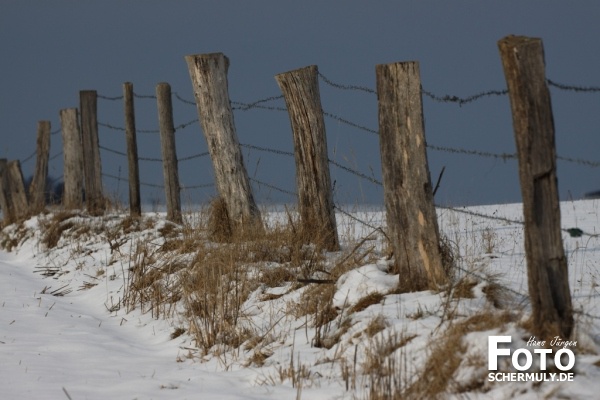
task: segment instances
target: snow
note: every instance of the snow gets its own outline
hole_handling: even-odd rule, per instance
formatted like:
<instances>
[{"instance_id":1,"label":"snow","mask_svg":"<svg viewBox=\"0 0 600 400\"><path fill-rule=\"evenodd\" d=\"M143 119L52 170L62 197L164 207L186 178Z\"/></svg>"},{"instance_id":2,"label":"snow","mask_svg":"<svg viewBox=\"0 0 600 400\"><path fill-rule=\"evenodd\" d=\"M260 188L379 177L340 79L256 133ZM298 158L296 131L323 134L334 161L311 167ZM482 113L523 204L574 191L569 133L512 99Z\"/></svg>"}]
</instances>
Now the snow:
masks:
<instances>
[{"instance_id":1,"label":"snow","mask_svg":"<svg viewBox=\"0 0 600 400\"><path fill-rule=\"evenodd\" d=\"M405 384L415 383L435 344L443 342L450 309L458 322L485 310L494 310L484 294L490 281L500 283L508 310L521 310L525 320L528 311L526 266L519 204L464 208L460 210L438 209L439 227L459 254L457 275L473 278L472 298L454 299L444 292L393 293L399 276L390 275L381 240L373 244L378 258L364 260L364 264L345 273L336 281L332 304L339 314L324 333L337 339L330 348L314 347L317 331L309 316L295 317L293 312L303 290L293 290L292 284L256 289L242 307L247 324L271 339L251 351L241 348L203 356L188 333L172 339L173 331L187 322L177 310L157 320L149 310L128 310L122 304L129 266L128 258L138 242L160 243L156 231L163 225L164 214L147 215L159 221L155 228L133 233L120 246L111 248L107 239L120 218L114 215L103 218L96 233L81 236L81 241L62 239L53 250L46 250L40 242L40 217L31 218L22 227L10 226L4 229L4 237L16 238L12 252L0 251L0 399L313 399L343 399L368 398L370 379L366 371L370 361L392 357L401 365ZM544 382L541 386L528 382L484 382L482 387L463 393L448 394L447 398L595 398L600 390L599 346L600 342L600 303L598 293L600 281L600 213L597 199L561 203L563 229L580 228L585 235L572 238L566 231L562 234L569 264L570 284L576 315L577 358L574 382ZM528 334L517 321L466 333L462 339L466 351L453 377L453 384L466 386L487 376L488 335L511 335L511 350L525 346ZM356 241L374 233L372 229L338 214L338 224L345 250L350 251ZM371 293L382 293L384 300L349 315L346 310ZM381 212L360 210L353 214L375 226L382 226L385 217ZM405 339L407 343L397 349L384 349L384 344ZM267 357L262 365L250 361L258 350ZM344 368L359 370L353 381L343 374ZM95 223L91 216L77 216L78 222ZM286 378L287 369L295 371L297 379ZM381 325L372 335L366 334L377 322ZM272 221L282 217L275 213ZM496 219L483 218L480 213Z\"/></svg>"}]
</instances>

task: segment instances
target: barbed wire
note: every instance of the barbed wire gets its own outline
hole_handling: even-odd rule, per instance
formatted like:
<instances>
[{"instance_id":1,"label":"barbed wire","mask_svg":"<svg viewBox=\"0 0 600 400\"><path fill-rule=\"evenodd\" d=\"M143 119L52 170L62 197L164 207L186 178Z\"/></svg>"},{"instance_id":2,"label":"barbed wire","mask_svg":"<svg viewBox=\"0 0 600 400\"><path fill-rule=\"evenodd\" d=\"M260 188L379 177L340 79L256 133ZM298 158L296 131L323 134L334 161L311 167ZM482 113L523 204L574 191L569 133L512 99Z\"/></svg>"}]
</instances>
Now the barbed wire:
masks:
<instances>
[{"instance_id":1,"label":"barbed wire","mask_svg":"<svg viewBox=\"0 0 600 400\"><path fill-rule=\"evenodd\" d=\"M380 231L386 236L387 236L384 231L382 227L377 227L355 216L344 210L335 204L334 205L334 210L336 210L342 214L357 222L374 230Z\"/></svg>"},{"instance_id":2,"label":"barbed wire","mask_svg":"<svg viewBox=\"0 0 600 400\"><path fill-rule=\"evenodd\" d=\"M182 97L176 92L172 94L174 95L176 99L185 104L196 106L196 102L194 101L189 100L185 99Z\"/></svg>"},{"instance_id":3,"label":"barbed wire","mask_svg":"<svg viewBox=\"0 0 600 400\"><path fill-rule=\"evenodd\" d=\"M293 157L295 156L293 152L263 147L257 146L256 145L244 144L240 143L241 148L242 147L260 151L272 153L280 155L290 156Z\"/></svg>"},{"instance_id":4,"label":"barbed wire","mask_svg":"<svg viewBox=\"0 0 600 400\"><path fill-rule=\"evenodd\" d=\"M575 158L565 157L558 155L555 157L559 160L574 163L583 165L595 168L600 166L600 162L594 161L585 160L580 158Z\"/></svg>"},{"instance_id":5,"label":"barbed wire","mask_svg":"<svg viewBox=\"0 0 600 400\"><path fill-rule=\"evenodd\" d=\"M60 156L64 155L63 154L63 151L61 151L57 153L49 158L49 161L52 161Z\"/></svg>"},{"instance_id":6,"label":"barbed wire","mask_svg":"<svg viewBox=\"0 0 600 400\"><path fill-rule=\"evenodd\" d=\"M122 100L124 97L123 95L117 96L108 96L100 94L97 94L97 98L110 101Z\"/></svg>"},{"instance_id":7,"label":"barbed wire","mask_svg":"<svg viewBox=\"0 0 600 400\"><path fill-rule=\"evenodd\" d=\"M265 99L257 101L252 103L248 103L235 101L231 101L232 106L232 110L236 110L245 111L253 109L259 109L275 111L286 112L288 111L286 107L270 106L266 106L260 105Z\"/></svg>"},{"instance_id":8,"label":"barbed wire","mask_svg":"<svg viewBox=\"0 0 600 400\"><path fill-rule=\"evenodd\" d=\"M199 119L197 118L194 119L189 121L185 123L178 125L174 127L175 132L179 131L188 127L196 123L199 123Z\"/></svg>"},{"instance_id":9,"label":"barbed wire","mask_svg":"<svg viewBox=\"0 0 600 400\"><path fill-rule=\"evenodd\" d=\"M335 88L343 90L349 90L362 91L371 94L376 94L376 91L370 88L362 86L341 84L333 82L320 72L318 72L318 75L321 80L328 85Z\"/></svg>"},{"instance_id":10,"label":"barbed wire","mask_svg":"<svg viewBox=\"0 0 600 400\"><path fill-rule=\"evenodd\" d=\"M549 79L547 79L547 81L548 85L565 91L584 92L600 92L600 87L594 86L581 86L564 84L555 82Z\"/></svg>"},{"instance_id":11,"label":"barbed wire","mask_svg":"<svg viewBox=\"0 0 600 400\"><path fill-rule=\"evenodd\" d=\"M35 157L37 153L37 150L36 150L20 162L21 164L25 164L26 163Z\"/></svg>"},{"instance_id":12,"label":"barbed wire","mask_svg":"<svg viewBox=\"0 0 600 400\"><path fill-rule=\"evenodd\" d=\"M465 97L461 97L454 95L449 95L439 96L432 93L422 88L421 89L422 94L431 99L437 102L444 103L456 103L460 106L473 102L480 99L484 97L501 96L505 96L508 92L508 90L489 90Z\"/></svg>"},{"instance_id":13,"label":"barbed wire","mask_svg":"<svg viewBox=\"0 0 600 400\"><path fill-rule=\"evenodd\" d=\"M112 149L105 146L99 145L99 148L105 151L125 157L128 157L127 153ZM138 160L142 161L153 162L163 162L162 158L138 157Z\"/></svg>"},{"instance_id":14,"label":"barbed wire","mask_svg":"<svg viewBox=\"0 0 600 400\"><path fill-rule=\"evenodd\" d=\"M373 183L382 187L383 183L377 179L373 177L371 177L358 171L343 165L333 160L329 159L328 160L329 163L354 175L360 177Z\"/></svg>"},{"instance_id":15,"label":"barbed wire","mask_svg":"<svg viewBox=\"0 0 600 400\"><path fill-rule=\"evenodd\" d=\"M422 88L422 94L438 102L447 102L456 103L460 105L467 104L485 97L498 96L504 96L508 94L508 89L497 89L487 90L471 95L464 97L449 94L441 96L433 93ZM550 79L545 79L548 85L564 91L585 92L600 92L600 86L585 86L566 84L556 82ZM354 85L342 84L334 82L320 72L317 73L323 82L332 87L343 90L349 90L360 91L372 94L376 94L376 90L368 87Z\"/></svg>"},{"instance_id":16,"label":"barbed wire","mask_svg":"<svg viewBox=\"0 0 600 400\"><path fill-rule=\"evenodd\" d=\"M295 197L297 197L297 193L280 188L274 185L269 184L265 182L258 180L254 178L249 178L250 181L255 183L261 186L263 186L276 191Z\"/></svg>"},{"instance_id":17,"label":"barbed wire","mask_svg":"<svg viewBox=\"0 0 600 400\"><path fill-rule=\"evenodd\" d=\"M498 153L460 148L433 145L427 144L427 148L438 151L457 154L463 154L483 157L490 158L495 158L502 159L504 162L508 159L516 159L517 155L513 153Z\"/></svg>"},{"instance_id":18,"label":"barbed wire","mask_svg":"<svg viewBox=\"0 0 600 400\"><path fill-rule=\"evenodd\" d=\"M157 99L156 95L148 94L149 95L144 95L136 93L134 93L134 97L140 99L152 99L156 100Z\"/></svg>"},{"instance_id":19,"label":"barbed wire","mask_svg":"<svg viewBox=\"0 0 600 400\"><path fill-rule=\"evenodd\" d=\"M126 182L127 183L130 181L126 178L122 177L103 172L101 176L106 177L122 182ZM164 185L147 183L143 182L140 182L140 186L143 186L156 188L160 188L164 189Z\"/></svg>"},{"instance_id":20,"label":"barbed wire","mask_svg":"<svg viewBox=\"0 0 600 400\"><path fill-rule=\"evenodd\" d=\"M187 185L180 185L180 190L184 191L187 190L191 190L203 188L214 187L214 183L209 183L205 184L202 184L186 186ZM128 183L129 181L128 179L123 177L117 176L107 173L102 173L102 176L116 180ZM161 184L155 184L144 182L140 182L140 186L150 187L155 188L164 189L165 186Z\"/></svg>"},{"instance_id":21,"label":"barbed wire","mask_svg":"<svg viewBox=\"0 0 600 400\"><path fill-rule=\"evenodd\" d=\"M348 120L334 114L322 110L323 115L327 117L335 120L339 122L353 127L360 130L377 135L379 135L379 134L378 130L375 130L361 125Z\"/></svg>"},{"instance_id":22,"label":"barbed wire","mask_svg":"<svg viewBox=\"0 0 600 400\"><path fill-rule=\"evenodd\" d=\"M176 132L186 128L200 121L196 118L185 123L183 123L174 127L174 131ZM127 130L121 126L115 126L111 124L103 122L98 122L98 125L109 129L124 132ZM159 134L161 130L157 129L136 129L136 132L148 134Z\"/></svg>"},{"instance_id":23,"label":"barbed wire","mask_svg":"<svg viewBox=\"0 0 600 400\"><path fill-rule=\"evenodd\" d=\"M194 159L199 158L201 158L209 155L210 154L207 150L207 152L204 152L181 158L178 159L179 162L183 162Z\"/></svg>"},{"instance_id":24,"label":"barbed wire","mask_svg":"<svg viewBox=\"0 0 600 400\"><path fill-rule=\"evenodd\" d=\"M238 109L244 111L249 110L258 106L263 103L279 100L283 99L284 97L283 95L279 95L277 96L272 96L248 103L236 102L231 102L241 106L236 109Z\"/></svg>"},{"instance_id":25,"label":"barbed wire","mask_svg":"<svg viewBox=\"0 0 600 400\"><path fill-rule=\"evenodd\" d=\"M180 158L178 158L178 162L183 162L194 159L203 157L209 155L209 151L196 154ZM125 157L128 157L127 153L117 150L109 148L105 146L99 145L99 148L105 151ZM163 162L163 158L140 157L138 155L138 160L142 161L155 162Z\"/></svg>"}]
</instances>

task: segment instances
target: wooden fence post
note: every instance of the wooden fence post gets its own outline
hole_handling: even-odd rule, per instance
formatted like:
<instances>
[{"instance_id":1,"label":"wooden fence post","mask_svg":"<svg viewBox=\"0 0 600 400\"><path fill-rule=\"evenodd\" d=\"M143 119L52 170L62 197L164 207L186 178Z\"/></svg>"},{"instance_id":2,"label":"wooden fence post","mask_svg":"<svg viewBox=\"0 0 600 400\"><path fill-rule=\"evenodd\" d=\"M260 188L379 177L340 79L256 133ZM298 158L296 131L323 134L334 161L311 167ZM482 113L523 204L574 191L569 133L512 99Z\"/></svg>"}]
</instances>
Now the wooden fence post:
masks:
<instances>
[{"instance_id":1,"label":"wooden fence post","mask_svg":"<svg viewBox=\"0 0 600 400\"><path fill-rule=\"evenodd\" d=\"M37 125L37 132L36 163L35 170L32 181L29 188L29 192L31 208L31 213L38 213L44 209L46 203L48 168L49 157L51 138L51 125L50 121L39 121Z\"/></svg>"},{"instance_id":2,"label":"wooden fence post","mask_svg":"<svg viewBox=\"0 0 600 400\"><path fill-rule=\"evenodd\" d=\"M498 44L509 92L519 164L519 169L525 224L525 244L528 273L528 285L532 308L532 331L543 340L559 335L564 339L570 338L573 328L573 312L569 287L568 267L563 245L560 226L560 207L557 188L555 134L550 96L545 75L545 63L542 39L525 37L509 36L500 40Z\"/></svg>"},{"instance_id":3,"label":"wooden fence post","mask_svg":"<svg viewBox=\"0 0 600 400\"><path fill-rule=\"evenodd\" d=\"M8 178L7 169L7 159L2 158L0 161L0 208L3 214L3 224L7 225L13 222L15 218L13 214L12 205L10 201L10 195Z\"/></svg>"},{"instance_id":4,"label":"wooden fence post","mask_svg":"<svg viewBox=\"0 0 600 400\"><path fill-rule=\"evenodd\" d=\"M426 144L422 111L422 100L419 67L418 62L403 62L376 66L380 145L382 161L384 196L388 233L392 242L397 271L400 275L400 287L406 290L422 290L428 288L435 288L447 281L447 276L442 261L438 226L427 159Z\"/></svg>"},{"instance_id":5,"label":"wooden fence post","mask_svg":"<svg viewBox=\"0 0 600 400\"><path fill-rule=\"evenodd\" d=\"M336 223L332 190L330 178L326 133L319 91L317 66L315 65L276 75L275 78L285 98L292 129L295 152L296 176L300 216L304 233L307 238L314 239L323 247L330 251L339 251L339 242Z\"/></svg>"},{"instance_id":6,"label":"wooden fence post","mask_svg":"<svg viewBox=\"0 0 600 400\"><path fill-rule=\"evenodd\" d=\"M102 183L101 162L99 150L98 128L97 115L97 92L93 90L80 91L80 107L81 131L83 154L83 162L85 186L85 198L88 211L93 215L97 215L102 213L105 207L102 190Z\"/></svg>"},{"instance_id":7,"label":"wooden fence post","mask_svg":"<svg viewBox=\"0 0 600 400\"><path fill-rule=\"evenodd\" d=\"M82 146L79 126L78 121L78 112L76 108L60 109L60 116L63 144L64 182L63 205L66 209L78 209L82 208L83 198L83 171Z\"/></svg>"},{"instance_id":8,"label":"wooden fence post","mask_svg":"<svg viewBox=\"0 0 600 400\"><path fill-rule=\"evenodd\" d=\"M125 119L125 128L128 160L129 194L130 214L133 218L141 216L140 184L139 175L139 169L137 145L135 119L134 102L133 83L127 82L123 84Z\"/></svg>"},{"instance_id":9,"label":"wooden fence post","mask_svg":"<svg viewBox=\"0 0 600 400\"><path fill-rule=\"evenodd\" d=\"M262 226L260 212L255 202L236 133L233 115L229 98L227 73L229 65L229 59L222 53L191 55L185 57L193 87L200 121L214 168L217 190L226 207L230 225L239 228L246 226Z\"/></svg>"},{"instance_id":10,"label":"wooden fence post","mask_svg":"<svg viewBox=\"0 0 600 400\"><path fill-rule=\"evenodd\" d=\"M27 193L25 189L22 172L19 159L7 162L6 172L8 176L12 206L14 210L15 217L18 219L22 218L28 215L29 211L29 207Z\"/></svg>"},{"instance_id":11,"label":"wooden fence post","mask_svg":"<svg viewBox=\"0 0 600 400\"><path fill-rule=\"evenodd\" d=\"M167 209L167 219L176 223L182 223L182 218L180 200L180 189L178 173L178 162L176 154L175 133L172 110L172 104L171 89L169 83L159 83L156 88L156 92L158 108L158 116L160 129L161 147L161 151L163 162L163 168Z\"/></svg>"},{"instance_id":12,"label":"wooden fence post","mask_svg":"<svg viewBox=\"0 0 600 400\"><path fill-rule=\"evenodd\" d=\"M28 201L26 193L19 160L8 161L5 159L0 159L0 203L3 213L3 221L5 225L13 222L28 215L29 211Z\"/></svg>"}]
</instances>

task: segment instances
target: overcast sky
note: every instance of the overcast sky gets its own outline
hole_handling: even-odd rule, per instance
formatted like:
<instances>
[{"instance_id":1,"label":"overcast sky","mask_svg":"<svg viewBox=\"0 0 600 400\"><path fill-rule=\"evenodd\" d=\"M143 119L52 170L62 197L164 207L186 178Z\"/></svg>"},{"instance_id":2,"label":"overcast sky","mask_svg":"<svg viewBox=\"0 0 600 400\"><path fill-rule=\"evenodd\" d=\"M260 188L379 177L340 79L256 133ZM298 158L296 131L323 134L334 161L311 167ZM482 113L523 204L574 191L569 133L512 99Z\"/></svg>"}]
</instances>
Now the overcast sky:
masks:
<instances>
[{"instance_id":1,"label":"overcast sky","mask_svg":"<svg viewBox=\"0 0 600 400\"><path fill-rule=\"evenodd\" d=\"M136 94L153 95L158 82L168 82L182 99L194 100L184 55L223 51L230 59L229 90L232 101L248 102L281 95L273 75L313 64L332 82L375 88L375 64L419 60L423 89L440 96L455 95L463 97L489 90L501 90L506 87L496 42L509 33L543 38L549 80L579 86L600 86L600 2L596 1L393 1L93 1L0 1L0 158L25 160L35 149L37 120L51 120L53 132L60 129L58 110L78 106L78 91L92 88L104 96L121 96L123 82L132 81ZM515 153L508 96L491 96L469 104L438 103L424 96L425 129L432 180L436 180L442 167L447 167L435 202L450 205L520 202L516 161L439 151L434 146L497 153ZM551 88L557 139L557 152L560 156L600 162L600 93L578 93ZM378 135L327 117L328 146L331 160L381 180ZM293 158L244 147L244 156L257 198L262 202L291 202L294 198L255 182L260 181L288 191L295 191ZM256 109L234 112L240 143L289 151L293 150L289 118L284 111ZM323 110L371 130L377 130L377 98L373 93L335 89L320 80ZM126 200L126 184L112 177L127 177L127 159L107 149L125 152L124 132L100 126L105 191ZM331 164L337 204L383 203L380 187ZM560 198L580 198L587 192L600 189L599 169L572 162L558 161ZM182 186L206 185L214 181L210 160L206 157L179 162ZM198 121L176 132L178 158L185 158L207 151ZM156 100L136 98L136 119L138 130L157 130ZM124 126L122 100L99 99L99 122L116 127ZM138 133L140 157L160 158L160 145L157 133ZM141 162L141 180L147 184L162 185L162 170L158 162ZM197 119L195 106L173 99L175 126ZM183 204L208 200L215 193L213 188L183 190ZM144 202L163 202L162 190L144 185L142 192ZM51 161L50 175L62 176L62 156ZM62 147L60 133L53 135L51 155L59 154ZM32 174L34 159L22 164L25 176ZM284 107L284 101L263 102L263 106Z\"/></svg>"}]
</instances>

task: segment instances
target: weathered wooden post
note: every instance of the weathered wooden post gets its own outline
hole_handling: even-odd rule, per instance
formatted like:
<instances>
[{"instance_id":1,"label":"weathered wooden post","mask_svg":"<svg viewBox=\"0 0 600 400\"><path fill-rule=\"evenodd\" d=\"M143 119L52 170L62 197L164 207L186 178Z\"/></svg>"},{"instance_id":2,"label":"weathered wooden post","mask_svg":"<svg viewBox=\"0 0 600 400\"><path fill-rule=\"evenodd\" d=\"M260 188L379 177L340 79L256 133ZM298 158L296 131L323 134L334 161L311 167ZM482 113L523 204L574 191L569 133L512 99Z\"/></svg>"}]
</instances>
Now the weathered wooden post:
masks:
<instances>
[{"instance_id":1,"label":"weathered wooden post","mask_svg":"<svg viewBox=\"0 0 600 400\"><path fill-rule=\"evenodd\" d=\"M128 169L130 216L137 217L141 216L141 203L138 154L137 148L134 103L133 83L127 82L123 84L125 119L125 127L128 162Z\"/></svg>"},{"instance_id":2,"label":"weathered wooden post","mask_svg":"<svg viewBox=\"0 0 600 400\"><path fill-rule=\"evenodd\" d=\"M201 126L207 142L214 169L218 193L225 204L230 224L233 228L238 228L262 226L260 212L255 202L236 133L233 115L229 98L227 73L229 65L229 59L222 53L191 55L185 57L188 67L194 91Z\"/></svg>"},{"instance_id":3,"label":"weathered wooden post","mask_svg":"<svg viewBox=\"0 0 600 400\"><path fill-rule=\"evenodd\" d=\"M568 267L563 245L560 227L560 207L557 187L555 135L550 95L546 80L543 44L541 39L515 36L509 36L500 40L498 44L509 92L519 164L519 169L525 225L525 245L528 270L528 285L532 308L531 330L543 341L558 335L564 339L570 338L573 327L573 312L569 287Z\"/></svg>"},{"instance_id":4,"label":"weathered wooden post","mask_svg":"<svg viewBox=\"0 0 600 400\"><path fill-rule=\"evenodd\" d=\"M37 125L37 132L36 163L35 170L31 184L29 188L30 204L32 213L38 213L45 208L47 189L48 167L51 138L51 125L50 121L39 121Z\"/></svg>"},{"instance_id":5,"label":"weathered wooden post","mask_svg":"<svg viewBox=\"0 0 600 400\"><path fill-rule=\"evenodd\" d=\"M10 201L10 197L9 184L7 176L7 159L2 158L0 161L0 208L3 213L3 221L4 225L10 224L15 219L13 214L12 205Z\"/></svg>"},{"instance_id":6,"label":"weathered wooden post","mask_svg":"<svg viewBox=\"0 0 600 400\"><path fill-rule=\"evenodd\" d=\"M400 288L413 291L436 287L448 281L441 257L439 232L428 165L422 108L421 83L418 62L404 62L376 66L380 145L382 161L384 196L388 234L392 242L397 271L400 275Z\"/></svg>"},{"instance_id":7,"label":"weathered wooden post","mask_svg":"<svg viewBox=\"0 0 600 400\"><path fill-rule=\"evenodd\" d=\"M5 176L7 176L9 184L11 201L15 216L18 219L22 218L28 215L29 211L29 205L21 168L19 160L12 160L7 163L6 172Z\"/></svg>"},{"instance_id":8,"label":"weathered wooden post","mask_svg":"<svg viewBox=\"0 0 600 400\"><path fill-rule=\"evenodd\" d=\"M9 224L28 215L29 211L29 207L19 160L8 161L5 159L0 159L0 205L2 208L4 219L4 224Z\"/></svg>"},{"instance_id":9,"label":"weathered wooden post","mask_svg":"<svg viewBox=\"0 0 600 400\"><path fill-rule=\"evenodd\" d=\"M78 112L76 108L60 109L60 117L62 134L63 146L64 182L63 205L66 209L78 209L82 208L83 198L83 171L82 148L81 138L78 120Z\"/></svg>"},{"instance_id":10,"label":"weathered wooden post","mask_svg":"<svg viewBox=\"0 0 600 400\"><path fill-rule=\"evenodd\" d=\"M85 186L85 199L88 212L93 215L97 215L102 213L105 205L102 190L102 183L101 162L99 150L98 128L97 115L97 92L93 90L80 91L80 107L81 131L83 154L83 162Z\"/></svg>"},{"instance_id":11,"label":"weathered wooden post","mask_svg":"<svg viewBox=\"0 0 600 400\"><path fill-rule=\"evenodd\" d=\"M165 185L165 194L167 206L167 219L176 223L181 223L182 219L180 199L180 189L178 173L178 162L176 154L175 135L175 131L173 122L171 89L169 83L159 83L156 88L161 144L161 151L163 162L163 169Z\"/></svg>"},{"instance_id":12,"label":"weathered wooden post","mask_svg":"<svg viewBox=\"0 0 600 400\"><path fill-rule=\"evenodd\" d=\"M339 251L339 242L337 230L329 168L326 132L319 91L317 66L315 65L276 75L275 78L285 98L292 129L295 153L296 177L300 216L305 237L316 240L324 248L331 251Z\"/></svg>"}]
</instances>

